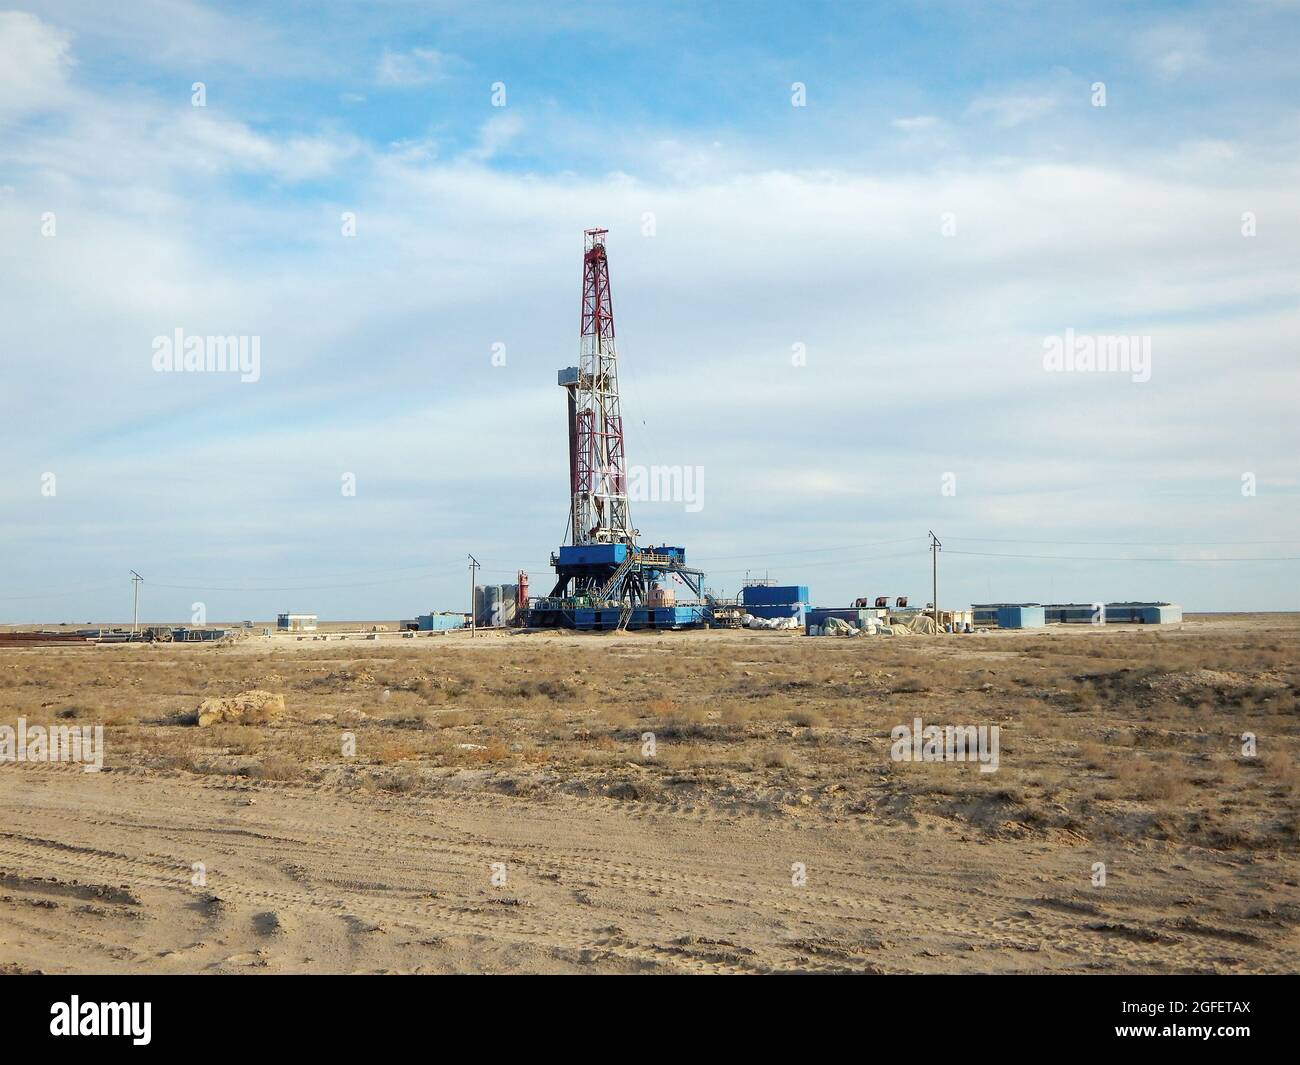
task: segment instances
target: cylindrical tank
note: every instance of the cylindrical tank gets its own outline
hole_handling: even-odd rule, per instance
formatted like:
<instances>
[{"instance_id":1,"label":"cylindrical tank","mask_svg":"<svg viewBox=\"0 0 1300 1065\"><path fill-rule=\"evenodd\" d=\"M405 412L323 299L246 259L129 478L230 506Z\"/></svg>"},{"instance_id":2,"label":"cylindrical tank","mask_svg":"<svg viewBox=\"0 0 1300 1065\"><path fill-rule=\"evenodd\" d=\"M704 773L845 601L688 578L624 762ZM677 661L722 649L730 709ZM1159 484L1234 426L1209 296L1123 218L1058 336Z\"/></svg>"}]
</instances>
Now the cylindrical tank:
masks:
<instances>
[{"instance_id":1,"label":"cylindrical tank","mask_svg":"<svg viewBox=\"0 0 1300 1065\"><path fill-rule=\"evenodd\" d=\"M518 586L513 584L499 585L496 607L491 624L499 626L508 626L513 624L515 618L518 592Z\"/></svg>"},{"instance_id":2,"label":"cylindrical tank","mask_svg":"<svg viewBox=\"0 0 1300 1065\"><path fill-rule=\"evenodd\" d=\"M476 586L475 593L474 611L475 625L482 627L487 627L500 623L495 618L500 600L500 586L496 585Z\"/></svg>"}]
</instances>

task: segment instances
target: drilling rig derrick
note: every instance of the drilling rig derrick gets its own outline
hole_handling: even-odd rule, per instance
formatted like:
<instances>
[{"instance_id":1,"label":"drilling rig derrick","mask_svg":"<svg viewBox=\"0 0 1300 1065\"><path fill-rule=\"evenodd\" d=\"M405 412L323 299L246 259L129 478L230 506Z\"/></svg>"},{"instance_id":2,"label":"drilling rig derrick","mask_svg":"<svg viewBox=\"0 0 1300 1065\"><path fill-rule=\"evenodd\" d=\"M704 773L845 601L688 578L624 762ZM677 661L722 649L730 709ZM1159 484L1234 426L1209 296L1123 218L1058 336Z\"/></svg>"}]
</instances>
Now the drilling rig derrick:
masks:
<instances>
[{"instance_id":1,"label":"drilling rig derrick","mask_svg":"<svg viewBox=\"0 0 1300 1065\"><path fill-rule=\"evenodd\" d=\"M583 272L579 364L559 371L558 382L567 393L570 500L567 541L551 559L558 578L550 595L530 601L530 624L588 629L681 628L705 623L708 609L702 605L704 573L686 565L684 547L639 547L629 512L628 475L618 381L618 357L604 228L584 231ZM676 580L694 592L697 602L679 604L656 588L660 580Z\"/></svg>"}]
</instances>

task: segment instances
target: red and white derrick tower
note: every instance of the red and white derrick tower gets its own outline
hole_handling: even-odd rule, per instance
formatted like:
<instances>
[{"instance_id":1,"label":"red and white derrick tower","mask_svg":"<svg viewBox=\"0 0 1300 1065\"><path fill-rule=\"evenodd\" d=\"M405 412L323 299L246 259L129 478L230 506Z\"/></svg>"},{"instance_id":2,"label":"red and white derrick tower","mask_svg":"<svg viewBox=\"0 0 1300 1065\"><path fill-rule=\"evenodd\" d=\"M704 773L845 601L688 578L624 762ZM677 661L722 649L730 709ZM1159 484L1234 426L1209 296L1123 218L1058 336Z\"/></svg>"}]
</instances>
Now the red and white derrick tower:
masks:
<instances>
[{"instance_id":1,"label":"red and white derrick tower","mask_svg":"<svg viewBox=\"0 0 1300 1065\"><path fill-rule=\"evenodd\" d=\"M576 378L570 385L571 540L572 544L615 543L634 545L637 532L630 524L623 426L618 389L615 332L605 240L606 229L585 230L580 352Z\"/></svg>"},{"instance_id":2,"label":"red and white derrick tower","mask_svg":"<svg viewBox=\"0 0 1300 1065\"><path fill-rule=\"evenodd\" d=\"M550 595L529 601L529 624L547 627L558 626L588 630L689 627L707 622L708 607L702 602L643 606L654 583L670 577L680 580L702 601L704 573L686 565L685 549L678 546L639 549L629 515L628 477L618 383L618 367L605 229L587 229L584 236L583 279L579 365L558 370L557 382L567 393L570 472L569 543L550 556L557 578Z\"/></svg>"}]
</instances>

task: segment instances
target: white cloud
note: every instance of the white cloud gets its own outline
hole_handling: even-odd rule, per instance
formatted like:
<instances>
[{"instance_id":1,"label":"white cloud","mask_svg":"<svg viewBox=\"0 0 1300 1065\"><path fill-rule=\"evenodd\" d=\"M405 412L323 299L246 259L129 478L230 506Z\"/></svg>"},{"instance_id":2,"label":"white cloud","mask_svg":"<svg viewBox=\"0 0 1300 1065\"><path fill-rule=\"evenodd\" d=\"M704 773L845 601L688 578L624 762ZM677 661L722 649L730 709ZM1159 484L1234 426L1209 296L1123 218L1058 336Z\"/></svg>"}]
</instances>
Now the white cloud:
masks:
<instances>
[{"instance_id":1,"label":"white cloud","mask_svg":"<svg viewBox=\"0 0 1300 1065\"><path fill-rule=\"evenodd\" d=\"M515 113L504 113L490 117L481 125L477 143L467 154L467 158L480 162L484 162L491 159L518 137L524 126L522 119Z\"/></svg>"},{"instance_id":2,"label":"white cloud","mask_svg":"<svg viewBox=\"0 0 1300 1065\"><path fill-rule=\"evenodd\" d=\"M384 51L378 64L376 79L380 85L405 88L425 85L447 78L450 57L438 50L426 48L415 48L405 52Z\"/></svg>"},{"instance_id":3,"label":"white cloud","mask_svg":"<svg viewBox=\"0 0 1300 1065\"><path fill-rule=\"evenodd\" d=\"M1042 117L1056 108L1059 102L1055 96L1040 94L1013 94L1007 95L979 97L971 103L969 111L973 116L988 117L998 128L1012 128Z\"/></svg>"},{"instance_id":4,"label":"white cloud","mask_svg":"<svg viewBox=\"0 0 1300 1065\"><path fill-rule=\"evenodd\" d=\"M128 3L104 3L99 0L27 0L26 5L47 11L46 20L71 33L79 52L105 51L138 70L166 69L186 78L186 82L233 71L296 77L318 77L334 65L331 58L305 45L303 34L284 33L260 10L241 15L217 9L221 6L194 0L134 0Z\"/></svg>"},{"instance_id":5,"label":"white cloud","mask_svg":"<svg viewBox=\"0 0 1300 1065\"><path fill-rule=\"evenodd\" d=\"M1159 74L1168 79L1174 79L1189 71L1203 66L1205 62L1205 35L1195 28L1172 24L1151 29L1140 35L1138 42L1141 56L1153 65Z\"/></svg>"},{"instance_id":6,"label":"white cloud","mask_svg":"<svg viewBox=\"0 0 1300 1065\"><path fill-rule=\"evenodd\" d=\"M920 115L911 117L902 117L893 119L890 124L893 128L910 133L932 129L939 124L939 119L932 115Z\"/></svg>"},{"instance_id":7,"label":"white cloud","mask_svg":"<svg viewBox=\"0 0 1300 1065\"><path fill-rule=\"evenodd\" d=\"M302 136L277 138L257 133L241 122L212 116L198 109L164 128L162 139L171 149L189 158L195 167L207 171L268 173L292 181L317 178L331 173L340 162L360 149L352 139Z\"/></svg>"},{"instance_id":8,"label":"white cloud","mask_svg":"<svg viewBox=\"0 0 1300 1065\"><path fill-rule=\"evenodd\" d=\"M198 108L181 111L142 103L124 110L88 93L60 114L61 121L51 129L37 132L8 147L0 144L0 161L41 174L48 190L68 180L94 182L105 196L111 188L137 206L152 198L155 211L170 196L193 196L196 186L234 174L263 174L288 182L320 178L333 172L340 164L362 150L357 139L342 135L305 135L275 136L257 132L243 122Z\"/></svg>"},{"instance_id":9,"label":"white cloud","mask_svg":"<svg viewBox=\"0 0 1300 1065\"><path fill-rule=\"evenodd\" d=\"M68 95L68 75L73 62L68 35L25 11L0 12L0 120L16 118L28 113L54 109L66 102Z\"/></svg>"}]
</instances>

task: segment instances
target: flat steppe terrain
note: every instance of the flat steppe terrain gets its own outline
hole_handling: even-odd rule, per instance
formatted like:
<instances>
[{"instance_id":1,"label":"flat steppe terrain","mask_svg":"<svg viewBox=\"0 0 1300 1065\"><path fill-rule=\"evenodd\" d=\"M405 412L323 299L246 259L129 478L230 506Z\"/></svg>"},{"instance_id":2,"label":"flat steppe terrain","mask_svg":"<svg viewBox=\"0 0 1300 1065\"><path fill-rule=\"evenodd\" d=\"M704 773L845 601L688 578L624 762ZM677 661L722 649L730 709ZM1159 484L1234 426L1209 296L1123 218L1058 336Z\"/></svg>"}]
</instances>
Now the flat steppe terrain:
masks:
<instances>
[{"instance_id":1,"label":"flat steppe terrain","mask_svg":"<svg viewBox=\"0 0 1300 1065\"><path fill-rule=\"evenodd\" d=\"M105 726L106 766L0 764L0 972L1057 972L1244 973L1300 970L1300 615L1238 615L1195 619L1172 627L1086 626L950 637L807 638L797 634L733 632L645 634L479 633L368 640L252 638L221 646L68 646L0 648L0 724ZM892 760L890 730L919 718L927 725L999 725L999 768ZM285 715L276 723L196 725L199 702L252 689L284 695Z\"/></svg>"}]
</instances>

